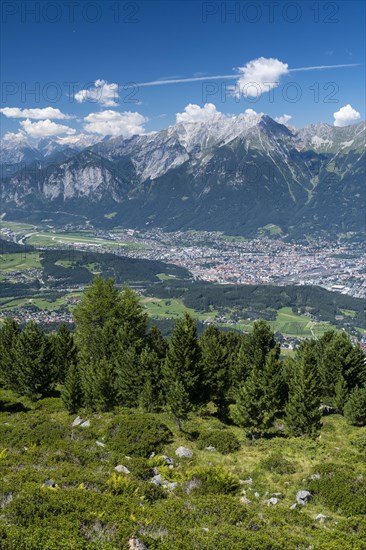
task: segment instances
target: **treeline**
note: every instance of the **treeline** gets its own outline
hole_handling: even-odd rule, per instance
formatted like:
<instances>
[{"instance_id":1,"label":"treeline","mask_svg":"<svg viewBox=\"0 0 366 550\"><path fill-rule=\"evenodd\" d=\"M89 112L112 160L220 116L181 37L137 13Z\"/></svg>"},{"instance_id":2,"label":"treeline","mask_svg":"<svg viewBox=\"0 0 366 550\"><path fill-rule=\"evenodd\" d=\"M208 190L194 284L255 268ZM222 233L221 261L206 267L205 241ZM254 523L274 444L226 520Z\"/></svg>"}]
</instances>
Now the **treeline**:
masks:
<instances>
[{"instance_id":1,"label":"treeline","mask_svg":"<svg viewBox=\"0 0 366 550\"><path fill-rule=\"evenodd\" d=\"M74 311L75 333L71 333L66 325L61 325L57 333L46 336L35 323L28 323L22 331L14 320L6 320L0 332L0 382L3 387L34 399L50 395L58 387L66 407L72 414L85 407L97 411L109 411L118 406L142 409L147 412L169 411L176 420L180 429L191 412L201 409L211 403L220 419L240 425L252 438L283 433L295 436L316 436L319 432L323 410L344 414L353 425L366 425L366 358L359 346L353 346L345 332L328 331L321 339L304 341L294 357L281 360L279 346L269 325L264 321L255 322L252 333L222 332L210 325L198 338L194 319L187 314L177 321L170 340L166 340L156 326L148 327L146 311L140 306L138 295L126 286L120 293L112 281L97 276Z\"/></svg>"},{"instance_id":2,"label":"treeline","mask_svg":"<svg viewBox=\"0 0 366 550\"><path fill-rule=\"evenodd\" d=\"M29 245L21 245L15 242L6 240L1 238L0 239L0 254L3 255L13 253L21 253L25 254L29 253L34 250L34 247L33 247Z\"/></svg>"},{"instance_id":3,"label":"treeline","mask_svg":"<svg viewBox=\"0 0 366 550\"><path fill-rule=\"evenodd\" d=\"M126 281L135 282L144 282L150 284L158 281L157 274L162 273L167 273L183 279L191 277L189 273L186 269L170 264L166 264L160 261L126 257L120 256L110 253L101 253L71 249L69 250L45 250L41 252L41 261L44 277L53 279L52 284L55 286L60 286L64 284L87 284L92 281L93 276L87 266L91 264L97 266L97 270L105 278L112 277L118 285ZM73 264L67 267L58 264L59 261L67 261Z\"/></svg>"},{"instance_id":4,"label":"treeline","mask_svg":"<svg viewBox=\"0 0 366 550\"><path fill-rule=\"evenodd\" d=\"M350 321L357 326L366 327L365 302L361 299L339 293L329 291L318 286L298 285L279 286L265 285L219 285L211 283L197 281L189 285L185 282L177 280L172 280L148 287L148 292L157 297L165 299L174 298L181 298L187 307L200 311L208 311L210 307L214 309L226 308L231 309L245 309L250 308L255 311L264 311L270 308L277 310L283 307L292 307L309 310L321 320L334 323L335 315L341 314L342 309L356 311L356 318Z\"/></svg>"},{"instance_id":5,"label":"treeline","mask_svg":"<svg viewBox=\"0 0 366 550\"><path fill-rule=\"evenodd\" d=\"M40 289L40 282L36 279L28 283L20 282L15 283L4 280L0 281L1 297L4 298L8 297L11 298L26 298L34 296L34 293Z\"/></svg>"}]
</instances>

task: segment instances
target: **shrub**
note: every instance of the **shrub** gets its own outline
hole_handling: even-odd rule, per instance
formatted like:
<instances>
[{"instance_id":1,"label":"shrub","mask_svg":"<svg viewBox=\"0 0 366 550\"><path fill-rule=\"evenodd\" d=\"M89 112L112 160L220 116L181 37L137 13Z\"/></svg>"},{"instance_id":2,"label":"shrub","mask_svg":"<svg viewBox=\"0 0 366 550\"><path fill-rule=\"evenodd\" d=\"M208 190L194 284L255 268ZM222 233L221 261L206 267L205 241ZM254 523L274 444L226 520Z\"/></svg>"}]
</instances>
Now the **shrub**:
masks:
<instances>
[{"instance_id":1,"label":"shrub","mask_svg":"<svg viewBox=\"0 0 366 550\"><path fill-rule=\"evenodd\" d=\"M278 453L273 453L268 456L260 461L260 465L263 469L268 470L280 475L291 474L295 473L296 470L295 465L282 455Z\"/></svg>"},{"instance_id":2,"label":"shrub","mask_svg":"<svg viewBox=\"0 0 366 550\"><path fill-rule=\"evenodd\" d=\"M160 452L164 445L171 442L172 434L168 427L164 424L154 419L153 417L146 414L131 413L124 416L120 416L117 421L112 427L109 434L110 440L110 447L119 453L126 455L145 457L150 456L152 452Z\"/></svg>"},{"instance_id":3,"label":"shrub","mask_svg":"<svg viewBox=\"0 0 366 550\"><path fill-rule=\"evenodd\" d=\"M351 443L357 450L366 455L366 428L360 428L356 434L351 438Z\"/></svg>"},{"instance_id":4,"label":"shrub","mask_svg":"<svg viewBox=\"0 0 366 550\"><path fill-rule=\"evenodd\" d=\"M348 466L332 464L322 464L317 467L316 471L320 473L320 478L311 481L309 485L309 490L316 495L324 504L337 513L342 513L347 516L362 514L366 514L366 487L363 475Z\"/></svg>"},{"instance_id":5,"label":"shrub","mask_svg":"<svg viewBox=\"0 0 366 550\"><path fill-rule=\"evenodd\" d=\"M189 481L196 480L198 481L194 490L198 490L204 494L208 493L221 494L231 494L236 492L240 486L239 479L233 474L220 467L198 467L193 469L188 473Z\"/></svg>"},{"instance_id":6,"label":"shrub","mask_svg":"<svg viewBox=\"0 0 366 550\"><path fill-rule=\"evenodd\" d=\"M360 389L357 385L350 395L344 407L344 415L350 424L357 426L366 426L366 386Z\"/></svg>"},{"instance_id":7,"label":"shrub","mask_svg":"<svg viewBox=\"0 0 366 550\"><path fill-rule=\"evenodd\" d=\"M127 476L125 475L120 475L113 473L111 477L107 481L106 483L112 494L119 495L121 494L130 496L138 494L138 485Z\"/></svg>"},{"instance_id":8,"label":"shrub","mask_svg":"<svg viewBox=\"0 0 366 550\"><path fill-rule=\"evenodd\" d=\"M197 445L199 449L203 449L209 446L212 446L216 448L216 450L223 454L228 454L237 451L240 447L240 443L235 434L228 430L210 430L201 433L197 441Z\"/></svg>"},{"instance_id":9,"label":"shrub","mask_svg":"<svg viewBox=\"0 0 366 550\"><path fill-rule=\"evenodd\" d=\"M136 479L143 480L149 480L153 475L153 468L155 464L151 465L147 459L139 457L133 457L132 459L125 463L126 466L131 473Z\"/></svg>"},{"instance_id":10,"label":"shrub","mask_svg":"<svg viewBox=\"0 0 366 550\"><path fill-rule=\"evenodd\" d=\"M0 424L0 440L7 446L13 446L16 448L28 447L32 445L43 446L46 448L52 448L58 446L62 440L69 435L68 429L62 424L53 419L44 411L39 411L30 416L25 413L19 413L17 417L11 418L11 422L8 425Z\"/></svg>"},{"instance_id":11,"label":"shrub","mask_svg":"<svg viewBox=\"0 0 366 550\"><path fill-rule=\"evenodd\" d=\"M49 414L55 412L59 412L64 411L64 407L62 402L60 398L54 397L45 397L47 398L40 399L35 405L35 410L47 410L48 415Z\"/></svg>"}]
</instances>

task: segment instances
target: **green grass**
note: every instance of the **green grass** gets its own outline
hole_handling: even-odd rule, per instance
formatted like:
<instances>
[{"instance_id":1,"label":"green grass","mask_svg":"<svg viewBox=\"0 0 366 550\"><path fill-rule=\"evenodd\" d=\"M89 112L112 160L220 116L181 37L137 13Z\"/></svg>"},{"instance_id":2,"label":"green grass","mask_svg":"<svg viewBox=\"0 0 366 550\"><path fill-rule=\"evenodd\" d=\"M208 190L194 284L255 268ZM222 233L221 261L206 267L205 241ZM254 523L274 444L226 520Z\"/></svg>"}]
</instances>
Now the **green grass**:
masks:
<instances>
[{"instance_id":1,"label":"green grass","mask_svg":"<svg viewBox=\"0 0 366 550\"><path fill-rule=\"evenodd\" d=\"M53 311L59 309L60 306L65 304L65 296L61 296L55 300L56 301L51 302L46 299L41 297L40 298L38 293L36 296L18 299L16 298L13 299L9 298L0 299L0 310L4 310L17 308L21 308L25 306L29 306L33 305L37 307L42 310Z\"/></svg>"},{"instance_id":2,"label":"green grass","mask_svg":"<svg viewBox=\"0 0 366 550\"><path fill-rule=\"evenodd\" d=\"M176 490L164 498L158 492L152 502L136 494L135 487L151 487L150 479L137 480L135 467L143 465L113 450L111 426L115 423L118 414L133 412L119 408L112 413L93 413L82 409L79 416L90 421L90 428L72 428L71 424L76 415L67 414L58 398L45 399L35 403L0 389L0 465L2 473L0 488L2 496L12 496L4 500L0 520L1 550L78 549L116 550L128 547L128 540L135 536L151 548L190 550L194 548L226 550L260 549L287 550L313 548L317 550L364 550L365 518L360 515L348 518L330 508L321 498L313 498L307 506L290 511L298 490L309 488L309 478L321 465L330 464L342 467L351 464L356 475L366 477L366 465L362 453L350 442L362 429L350 427L340 415L324 416L321 436L315 440L284 438L249 440L241 428L224 425L207 410L185 422L183 432L179 432L173 419L166 412L151 416L167 425L173 433L172 442L163 446L162 453L175 459L172 469L157 463L162 477L178 484ZM252 481L240 484L237 492L227 495L194 491L188 494L181 489L192 474L208 467L220 469L225 475L232 474L236 479ZM227 455L198 449L197 434L216 429L230 429L242 444L239 450ZM132 471L128 476L120 475L115 485L131 487L130 494L114 494L109 483L117 463L126 465ZM178 459L174 452L180 444L194 451L192 459ZM277 506L268 506L267 500L274 493L280 493ZM283 470L270 467L274 456L287 467ZM50 490L43 486L46 479L53 479L59 488ZM315 519L320 512L328 518L323 524ZM105 448L98 447L95 441L104 441ZM245 495L250 504L243 504L240 500ZM154 463L144 461L145 469Z\"/></svg>"},{"instance_id":3,"label":"green grass","mask_svg":"<svg viewBox=\"0 0 366 550\"><path fill-rule=\"evenodd\" d=\"M146 308L148 315L154 318L168 318L177 319L181 317L184 313L188 313L195 318L203 321L209 317L214 318L218 312L214 310L207 312L197 312L193 309L186 307L181 300L175 299L143 298L141 301L142 305Z\"/></svg>"},{"instance_id":4,"label":"green grass","mask_svg":"<svg viewBox=\"0 0 366 550\"><path fill-rule=\"evenodd\" d=\"M27 254L21 253L16 253L0 255L0 272L15 271L22 271L27 270L31 268L40 268L39 254L35 252L28 252Z\"/></svg>"},{"instance_id":5,"label":"green grass","mask_svg":"<svg viewBox=\"0 0 366 550\"><path fill-rule=\"evenodd\" d=\"M278 331L287 336L298 336L303 338L320 337L324 332L330 328L329 323L320 323L312 321L305 315L298 315L292 312L291 308L282 308L278 310L276 320L269 323L274 331Z\"/></svg>"},{"instance_id":6,"label":"green grass","mask_svg":"<svg viewBox=\"0 0 366 550\"><path fill-rule=\"evenodd\" d=\"M356 311L352 310L342 309L340 311L346 316L353 318L357 317L356 316Z\"/></svg>"},{"instance_id":7,"label":"green grass","mask_svg":"<svg viewBox=\"0 0 366 550\"><path fill-rule=\"evenodd\" d=\"M285 336L290 336L302 338L320 337L324 332L330 328L329 323L320 323L312 321L307 316L294 314L290 308L281 308L277 313L276 320L269 323L274 331L279 331ZM160 299L151 297L142 299L142 303L151 317L156 318L169 318L176 319L182 316L186 312L190 314L195 318L203 321L209 318L215 319L218 314L217 310L202 312L198 312L191 308L186 307L180 299ZM251 332L255 321L248 320L234 323L217 323L221 327L234 329L246 332Z\"/></svg>"},{"instance_id":8,"label":"green grass","mask_svg":"<svg viewBox=\"0 0 366 550\"><path fill-rule=\"evenodd\" d=\"M56 300L51 302L46 299L42 298L33 298L31 299L31 303L36 306L42 310L46 310L51 311L59 309L59 307L65 303L64 301L64 297L61 297L56 299Z\"/></svg>"},{"instance_id":9,"label":"green grass","mask_svg":"<svg viewBox=\"0 0 366 550\"><path fill-rule=\"evenodd\" d=\"M113 219L117 214L117 212L112 212L108 214L106 214L105 213L104 218L109 219Z\"/></svg>"},{"instance_id":10,"label":"green grass","mask_svg":"<svg viewBox=\"0 0 366 550\"><path fill-rule=\"evenodd\" d=\"M89 235L89 232L57 233L39 232L41 233L35 233L29 237L26 241L30 245L42 247L51 247L74 244L75 245L95 246L116 249L123 247L130 248L144 248L147 246L143 243L119 242L100 238Z\"/></svg>"},{"instance_id":11,"label":"green grass","mask_svg":"<svg viewBox=\"0 0 366 550\"><path fill-rule=\"evenodd\" d=\"M156 275L159 279L163 281L168 280L174 279L177 277L174 275L172 275L164 273L160 273Z\"/></svg>"},{"instance_id":12,"label":"green grass","mask_svg":"<svg viewBox=\"0 0 366 550\"><path fill-rule=\"evenodd\" d=\"M283 234L282 229L278 226L274 224L268 224L265 226L260 230L259 231L264 233L268 233L272 236L279 236Z\"/></svg>"},{"instance_id":13,"label":"green grass","mask_svg":"<svg viewBox=\"0 0 366 550\"><path fill-rule=\"evenodd\" d=\"M74 267L76 266L76 262L68 260L64 260L60 259L55 262L55 265L58 265L67 268Z\"/></svg>"},{"instance_id":14,"label":"green grass","mask_svg":"<svg viewBox=\"0 0 366 550\"><path fill-rule=\"evenodd\" d=\"M16 222L8 221L0 221L0 229L8 228L15 232L16 233L21 233L30 230L35 229L35 226L30 224Z\"/></svg>"}]
</instances>

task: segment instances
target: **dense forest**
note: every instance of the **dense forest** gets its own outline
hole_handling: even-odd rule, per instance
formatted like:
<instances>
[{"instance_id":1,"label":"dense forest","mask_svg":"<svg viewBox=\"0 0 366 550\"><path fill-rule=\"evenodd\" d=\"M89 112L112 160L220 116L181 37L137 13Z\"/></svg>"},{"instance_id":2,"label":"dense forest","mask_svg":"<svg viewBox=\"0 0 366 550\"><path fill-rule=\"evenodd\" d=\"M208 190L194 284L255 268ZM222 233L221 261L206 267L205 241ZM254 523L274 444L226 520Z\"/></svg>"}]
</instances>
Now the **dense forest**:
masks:
<instances>
[{"instance_id":1,"label":"dense forest","mask_svg":"<svg viewBox=\"0 0 366 550\"><path fill-rule=\"evenodd\" d=\"M239 311L244 308L248 308L265 316L269 309L277 310L283 307L293 307L302 311L308 310L320 320L334 323L336 315L340 314L342 309L355 311L355 318L351 321L357 326L366 328L366 313L364 300L336 292L332 292L318 286L304 285L288 285L284 286L264 285L221 285L200 281L192 281L189 285L186 281L174 280L160 282L150 286L147 290L150 294L160 298L181 298L186 306L199 311L207 311L211 307L216 309L227 308Z\"/></svg>"},{"instance_id":2,"label":"dense forest","mask_svg":"<svg viewBox=\"0 0 366 550\"><path fill-rule=\"evenodd\" d=\"M269 325L264 321L255 322L252 333L244 335L233 331L223 333L216 327L210 325L198 339L194 318L187 314L177 321L169 343L155 326L147 330L147 315L140 304L138 295L127 286L120 293L111 280L97 276L74 311L76 330L73 335L63 323L56 334L45 335L36 323L28 323L21 331L14 320L6 320L0 333L0 379L3 387L34 399L49 396L58 384L62 386L62 398L67 409L74 413L84 406L97 411L111 411L115 406L140 407L146 412L171 411L180 428L192 409L214 403L219 419L240 425L254 438L281 430L292 435L316 435L320 427L320 405L334 408L355 423L362 425L366 414L366 367L364 354L359 346L354 347L344 332L328 331L319 340L309 340L302 343L294 358L280 360L280 348Z\"/></svg>"},{"instance_id":3,"label":"dense forest","mask_svg":"<svg viewBox=\"0 0 366 550\"><path fill-rule=\"evenodd\" d=\"M112 279L95 278L74 311L75 333L62 324L56 333L46 335L35 322L21 328L12 320L5 320L0 332L0 464L3 474L0 491L3 513L0 519L0 547L5 549L76 549L163 548L256 548L260 549L307 548L311 539L315 548L363 548L361 541L365 531L366 495L363 482L366 442L366 357L358 345L354 346L344 331L328 331L320 339L304 341L294 356L283 359L270 327L264 320L256 322L251 333L223 332L211 325L198 337L194 320L187 314L178 320L168 341L155 326L149 326L137 294L127 286L119 292ZM354 466L343 458L334 460L328 448L326 428L344 429L342 437L346 442L349 432L356 433L353 453L360 453ZM328 529L310 527L310 519L297 510L313 498L339 517ZM242 453L255 456L255 466L243 467L248 479L241 479L244 460L234 459ZM185 446L178 447L174 460L161 452L180 442L195 448L195 455ZM289 506L278 513L282 498L298 499L289 513ZM262 500L248 493L251 483L261 488ZM292 534L286 534L286 525L295 526ZM315 471L308 466L318 460ZM61 543L53 532L62 533ZM306 480L306 489L296 493ZM286 457L293 452L295 460Z\"/></svg>"}]
</instances>

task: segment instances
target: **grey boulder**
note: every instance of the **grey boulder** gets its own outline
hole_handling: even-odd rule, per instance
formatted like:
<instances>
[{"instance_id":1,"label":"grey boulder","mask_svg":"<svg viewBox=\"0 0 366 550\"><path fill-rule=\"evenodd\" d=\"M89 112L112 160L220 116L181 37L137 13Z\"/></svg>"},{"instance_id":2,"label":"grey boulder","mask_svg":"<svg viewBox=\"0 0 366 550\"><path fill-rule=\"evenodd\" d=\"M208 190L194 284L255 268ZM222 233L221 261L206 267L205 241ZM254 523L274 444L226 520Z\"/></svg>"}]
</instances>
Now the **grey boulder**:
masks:
<instances>
[{"instance_id":1,"label":"grey boulder","mask_svg":"<svg viewBox=\"0 0 366 550\"><path fill-rule=\"evenodd\" d=\"M301 505L305 505L311 500L312 496L310 492L305 490L300 490L302 491L298 491L296 495L296 499L297 503Z\"/></svg>"},{"instance_id":2,"label":"grey boulder","mask_svg":"<svg viewBox=\"0 0 366 550\"><path fill-rule=\"evenodd\" d=\"M120 473L129 474L130 474L130 471L123 465L117 465L115 468L116 471Z\"/></svg>"},{"instance_id":3,"label":"grey boulder","mask_svg":"<svg viewBox=\"0 0 366 550\"><path fill-rule=\"evenodd\" d=\"M176 456L180 457L181 458L190 458L193 456L193 452L187 448L183 446L181 446L177 448L175 452Z\"/></svg>"}]
</instances>

